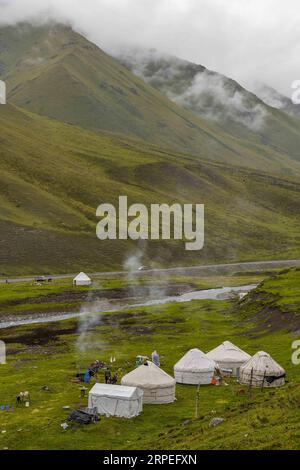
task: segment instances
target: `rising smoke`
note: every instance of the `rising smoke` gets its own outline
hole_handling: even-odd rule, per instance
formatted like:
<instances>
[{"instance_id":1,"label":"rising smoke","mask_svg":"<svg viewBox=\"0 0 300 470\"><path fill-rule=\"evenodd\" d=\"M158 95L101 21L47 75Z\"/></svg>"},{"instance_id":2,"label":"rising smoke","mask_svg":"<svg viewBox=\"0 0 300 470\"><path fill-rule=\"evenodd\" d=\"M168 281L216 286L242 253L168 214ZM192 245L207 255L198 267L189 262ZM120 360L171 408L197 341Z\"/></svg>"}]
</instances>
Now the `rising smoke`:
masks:
<instances>
[{"instance_id":1,"label":"rising smoke","mask_svg":"<svg viewBox=\"0 0 300 470\"><path fill-rule=\"evenodd\" d=\"M89 293L87 299L80 309L80 315L78 323L78 330L77 328L78 337L76 341L76 347L79 353L85 353L89 349L95 345L91 344L90 335L90 330L101 323L102 318L100 312L109 310L109 306L107 300L92 300L92 294Z\"/></svg>"},{"instance_id":2,"label":"rising smoke","mask_svg":"<svg viewBox=\"0 0 300 470\"><path fill-rule=\"evenodd\" d=\"M168 291L170 287L169 280L169 276L165 273L159 270L155 270L156 266L155 259L148 261L146 266L143 265L143 261L147 258L147 245L143 239L134 252L130 252L125 259L123 266L126 273L126 283L128 286L128 296L134 299L135 304L137 300L142 298L142 303L144 304L154 299L162 299L170 294ZM144 268L143 270L139 271L140 268Z\"/></svg>"}]
</instances>

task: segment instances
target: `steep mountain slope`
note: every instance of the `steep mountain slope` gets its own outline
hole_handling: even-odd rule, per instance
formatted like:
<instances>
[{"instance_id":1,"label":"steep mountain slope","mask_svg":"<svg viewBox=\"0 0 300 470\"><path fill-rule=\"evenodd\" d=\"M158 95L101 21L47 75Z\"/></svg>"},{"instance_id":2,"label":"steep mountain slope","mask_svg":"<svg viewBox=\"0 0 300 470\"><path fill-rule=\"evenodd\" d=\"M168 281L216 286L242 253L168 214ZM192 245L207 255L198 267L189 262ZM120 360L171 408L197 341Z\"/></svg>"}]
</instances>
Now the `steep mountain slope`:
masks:
<instances>
[{"instance_id":1,"label":"steep mountain slope","mask_svg":"<svg viewBox=\"0 0 300 470\"><path fill-rule=\"evenodd\" d=\"M300 128L300 121L292 116L299 116L299 109L288 98L283 104L283 97L281 97L281 106L276 106L285 112L273 108L273 102L263 100L266 96L266 92L256 95L246 90L235 81L218 73L209 70L202 66L175 57L160 53L154 50L146 51L135 49L120 51L115 54L116 58L132 72L162 92L172 101L212 123L218 124L226 132L243 140L269 146L275 151L286 153L294 159L299 159Z\"/></svg>"},{"instance_id":2,"label":"steep mountain slope","mask_svg":"<svg viewBox=\"0 0 300 470\"><path fill-rule=\"evenodd\" d=\"M69 28L61 25L50 25L36 28L25 24L10 28L1 28L0 33L0 59L2 74L7 83L9 101L32 111L86 128L118 132L144 139L162 145L188 151L199 151L217 156L230 144L224 139L216 139L208 125L173 104L157 91L136 77L105 53Z\"/></svg>"},{"instance_id":3,"label":"steep mountain slope","mask_svg":"<svg viewBox=\"0 0 300 470\"><path fill-rule=\"evenodd\" d=\"M1 235L0 252L0 275L45 272L72 272L79 269L96 270L120 268L127 257L137 251L141 261L147 264L162 265L197 264L208 261L241 260L260 258L285 258L299 256L300 250L299 232L300 183L237 167L208 162L197 157L189 157L164 151L139 141L87 131L39 116L10 105L0 106L0 231ZM110 202L117 206L120 194L128 194L129 203L142 202L148 206L152 203L168 203L181 202L204 203L206 218L205 232L206 240L204 250L197 252L186 252L182 242L147 242L142 246L132 241L99 241L96 237L95 230L98 220L95 215L96 209L101 202Z\"/></svg>"},{"instance_id":4,"label":"steep mountain slope","mask_svg":"<svg viewBox=\"0 0 300 470\"><path fill-rule=\"evenodd\" d=\"M139 138L163 147L194 155L213 161L223 162L291 176L299 171L300 159L298 150L300 142L299 134L300 124L289 117L276 114L272 115L276 110L264 110L267 114L266 121L272 118L272 125L267 136L259 131L249 132L248 128L230 120L230 134L226 125L223 131L219 122L207 122L207 116L201 117L175 104L153 87L147 84L83 37L65 26L60 25L34 26L23 24L14 27L0 28L0 64L1 76L7 83L9 101L40 114L89 129L120 133ZM252 114L247 111L249 122L252 123ZM253 103L260 108L264 105Z\"/></svg>"}]
</instances>

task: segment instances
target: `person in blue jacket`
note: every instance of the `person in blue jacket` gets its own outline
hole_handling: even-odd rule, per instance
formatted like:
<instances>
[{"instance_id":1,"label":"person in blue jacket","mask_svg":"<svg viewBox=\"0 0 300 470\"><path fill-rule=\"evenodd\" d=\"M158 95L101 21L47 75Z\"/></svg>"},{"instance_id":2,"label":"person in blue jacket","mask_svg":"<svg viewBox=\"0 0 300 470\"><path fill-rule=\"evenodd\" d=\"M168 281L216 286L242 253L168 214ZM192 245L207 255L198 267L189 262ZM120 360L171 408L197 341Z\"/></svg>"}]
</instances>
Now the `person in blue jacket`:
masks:
<instances>
[{"instance_id":1,"label":"person in blue jacket","mask_svg":"<svg viewBox=\"0 0 300 470\"><path fill-rule=\"evenodd\" d=\"M87 383L87 385L90 381L90 377L91 379L90 375L90 371L89 370L85 372L84 377L84 383Z\"/></svg>"}]
</instances>

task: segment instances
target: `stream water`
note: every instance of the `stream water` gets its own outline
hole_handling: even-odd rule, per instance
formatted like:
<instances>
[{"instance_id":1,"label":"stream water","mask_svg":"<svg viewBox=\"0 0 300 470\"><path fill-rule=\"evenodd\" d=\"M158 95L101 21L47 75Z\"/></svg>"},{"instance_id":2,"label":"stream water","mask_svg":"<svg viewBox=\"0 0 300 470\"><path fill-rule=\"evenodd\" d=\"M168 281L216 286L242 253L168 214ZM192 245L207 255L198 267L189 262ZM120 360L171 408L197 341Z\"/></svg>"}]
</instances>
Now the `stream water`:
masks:
<instances>
[{"instance_id":1,"label":"stream water","mask_svg":"<svg viewBox=\"0 0 300 470\"><path fill-rule=\"evenodd\" d=\"M151 306L156 305L160 305L175 302L188 302L194 300L225 300L231 298L233 293L248 292L257 286L254 284L235 287L226 287L204 290L198 290L189 292L179 295L171 296L167 296L157 299L153 299L139 303L129 303L122 306L108 308L103 311L100 311L96 313L106 313L118 311L130 308ZM25 325L55 322L78 317L89 315L89 310L85 308L84 312L77 312L69 313L63 312L55 314L47 314L29 317L18 318L14 320L4 321L0 321L0 329L1 329Z\"/></svg>"}]
</instances>

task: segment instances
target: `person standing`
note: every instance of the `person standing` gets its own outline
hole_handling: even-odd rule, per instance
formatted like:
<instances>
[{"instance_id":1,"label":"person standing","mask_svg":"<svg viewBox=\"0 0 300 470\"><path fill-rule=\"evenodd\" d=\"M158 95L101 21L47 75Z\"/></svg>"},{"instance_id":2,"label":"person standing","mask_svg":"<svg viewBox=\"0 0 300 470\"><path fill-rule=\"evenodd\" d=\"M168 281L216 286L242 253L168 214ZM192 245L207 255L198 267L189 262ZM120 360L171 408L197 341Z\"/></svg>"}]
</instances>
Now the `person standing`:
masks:
<instances>
[{"instance_id":1,"label":"person standing","mask_svg":"<svg viewBox=\"0 0 300 470\"><path fill-rule=\"evenodd\" d=\"M108 384L111 382L111 372L109 368L106 368L104 375L105 379L105 383Z\"/></svg>"},{"instance_id":2,"label":"person standing","mask_svg":"<svg viewBox=\"0 0 300 470\"><path fill-rule=\"evenodd\" d=\"M152 361L155 365L159 367L160 365L160 359L159 355L156 350L152 352Z\"/></svg>"}]
</instances>

